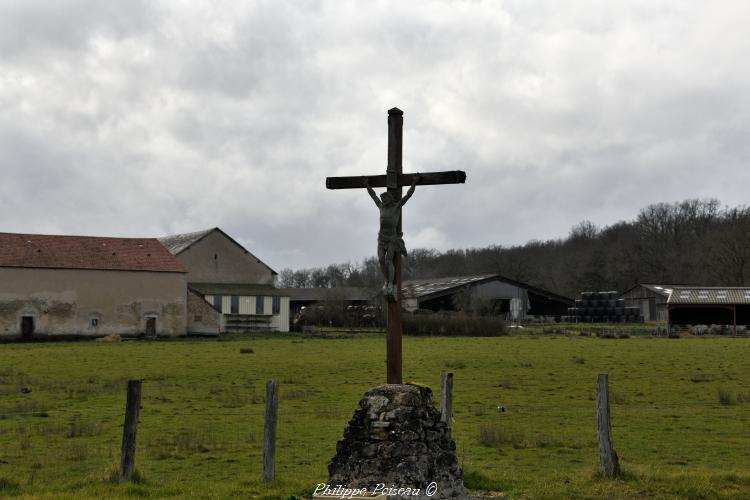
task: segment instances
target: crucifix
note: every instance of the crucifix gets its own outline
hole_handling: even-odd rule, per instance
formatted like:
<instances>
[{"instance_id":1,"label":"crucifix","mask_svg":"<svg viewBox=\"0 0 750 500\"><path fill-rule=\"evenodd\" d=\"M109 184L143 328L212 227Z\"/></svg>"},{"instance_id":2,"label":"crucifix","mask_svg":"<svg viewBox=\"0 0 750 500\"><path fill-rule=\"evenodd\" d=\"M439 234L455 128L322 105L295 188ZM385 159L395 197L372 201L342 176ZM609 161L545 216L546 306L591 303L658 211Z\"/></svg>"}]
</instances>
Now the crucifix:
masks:
<instances>
[{"instance_id":1,"label":"crucifix","mask_svg":"<svg viewBox=\"0 0 750 500\"><path fill-rule=\"evenodd\" d=\"M383 289L387 311L387 384L402 384L401 261L401 256L406 254L406 249L403 241L401 208L413 193L416 185L456 184L465 182L466 174L462 171L450 171L409 174L402 173L403 120L403 111L397 108L388 110L388 157L386 175L335 177L326 177L326 188L332 189L366 188L380 210L380 230L378 236L378 258L385 281ZM388 188L378 201L372 188ZM402 186L410 186L407 196L402 198Z\"/></svg>"}]
</instances>

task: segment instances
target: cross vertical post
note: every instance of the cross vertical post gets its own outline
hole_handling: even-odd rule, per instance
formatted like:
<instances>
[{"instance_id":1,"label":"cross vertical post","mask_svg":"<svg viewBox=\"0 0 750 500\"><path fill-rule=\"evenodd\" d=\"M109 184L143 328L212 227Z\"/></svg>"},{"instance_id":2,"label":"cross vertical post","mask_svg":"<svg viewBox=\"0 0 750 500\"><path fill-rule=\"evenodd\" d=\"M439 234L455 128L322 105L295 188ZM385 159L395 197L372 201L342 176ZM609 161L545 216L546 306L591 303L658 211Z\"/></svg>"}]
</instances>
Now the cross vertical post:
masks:
<instances>
[{"instance_id":1,"label":"cross vertical post","mask_svg":"<svg viewBox=\"0 0 750 500\"><path fill-rule=\"evenodd\" d=\"M387 361L387 384L402 384L402 332L401 309L402 299L401 295L402 277L401 267L402 261L400 254L395 254L394 259L394 279L396 283L396 301L386 299L387 317L387 343L386 347ZM397 108L393 108L388 111L388 158L386 180L387 191L393 196L396 201L400 200L402 196L402 189L398 182L398 175L402 173L403 133L403 111ZM403 234L402 225L402 211L400 208L397 229L399 236Z\"/></svg>"},{"instance_id":2,"label":"cross vertical post","mask_svg":"<svg viewBox=\"0 0 750 500\"><path fill-rule=\"evenodd\" d=\"M387 383L392 384L402 384L402 322L401 318L402 292L402 264L401 253L407 255L402 236L402 212L401 207L412 194L415 186L465 183L466 173L462 171L448 171L408 174L402 173L403 117L403 111L397 108L393 108L388 111L388 161L385 175L334 177L326 177L326 189L345 189L366 188L380 210L380 231L378 235L378 249L381 268L386 278L384 289L387 318L387 340L386 351ZM374 191L375 187L385 187L389 196L381 195L382 201L378 200ZM411 186L405 199L402 200L402 186ZM392 263L393 271L389 270Z\"/></svg>"}]
</instances>

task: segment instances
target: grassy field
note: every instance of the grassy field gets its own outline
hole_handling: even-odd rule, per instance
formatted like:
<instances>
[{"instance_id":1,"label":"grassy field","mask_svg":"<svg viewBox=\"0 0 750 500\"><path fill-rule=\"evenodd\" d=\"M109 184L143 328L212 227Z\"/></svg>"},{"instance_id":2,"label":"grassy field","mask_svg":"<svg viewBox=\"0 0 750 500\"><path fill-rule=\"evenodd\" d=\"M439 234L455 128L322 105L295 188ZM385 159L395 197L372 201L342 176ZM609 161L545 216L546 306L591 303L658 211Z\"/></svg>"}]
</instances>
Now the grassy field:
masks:
<instances>
[{"instance_id":1,"label":"grassy field","mask_svg":"<svg viewBox=\"0 0 750 500\"><path fill-rule=\"evenodd\" d=\"M381 335L371 334L358 338L319 339L273 338L106 343L86 342L0 345L0 496L26 498L153 497L228 498L247 497L285 498L307 494L328 476L326 466L362 393L383 382L385 341ZM750 498L750 339L714 338L692 339L640 338L614 339L552 335L517 335L497 338L404 338L404 371L406 379L439 388L440 370L454 371L454 435L467 484L474 492L527 498ZM127 378L144 379L136 465L142 479L137 483L117 486L108 479L118 464ZM614 444L626 475L614 482L597 477L595 382L599 372L610 373ZM260 481L264 387L269 378L281 381L277 482L267 485Z\"/></svg>"}]
</instances>

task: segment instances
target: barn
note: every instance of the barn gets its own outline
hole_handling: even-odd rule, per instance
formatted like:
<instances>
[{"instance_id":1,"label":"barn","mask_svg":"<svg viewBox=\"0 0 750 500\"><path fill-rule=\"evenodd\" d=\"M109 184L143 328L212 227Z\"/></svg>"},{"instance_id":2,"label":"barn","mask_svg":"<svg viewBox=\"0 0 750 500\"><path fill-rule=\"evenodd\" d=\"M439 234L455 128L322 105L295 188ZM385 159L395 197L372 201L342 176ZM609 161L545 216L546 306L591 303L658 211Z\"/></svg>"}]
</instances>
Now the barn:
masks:
<instances>
[{"instance_id":1,"label":"barn","mask_svg":"<svg viewBox=\"0 0 750 500\"><path fill-rule=\"evenodd\" d=\"M683 329L689 325L721 325L726 327L736 334L738 325L745 327L750 324L750 287L696 287L680 286L669 289L668 307L667 312L668 332Z\"/></svg>"},{"instance_id":2,"label":"barn","mask_svg":"<svg viewBox=\"0 0 750 500\"><path fill-rule=\"evenodd\" d=\"M200 297L212 307L195 302L189 302L188 321L188 332L215 334L219 332L236 332L257 330L289 332L289 297L273 285L277 273L218 227L205 230L162 237L158 239L187 270L187 285L194 297Z\"/></svg>"},{"instance_id":3,"label":"barn","mask_svg":"<svg viewBox=\"0 0 750 500\"><path fill-rule=\"evenodd\" d=\"M0 337L29 339L74 336L103 336L108 334L162 336L184 335L186 328L186 289L187 273L185 267L155 239L0 233Z\"/></svg>"},{"instance_id":4,"label":"barn","mask_svg":"<svg viewBox=\"0 0 750 500\"><path fill-rule=\"evenodd\" d=\"M403 292L403 307L409 311L420 309L427 309L435 311L482 308L487 313L504 316L510 320L521 321L533 318L558 319L567 314L567 309L573 305L573 300L546 290L496 274L482 274L484 275L463 276L405 281L402 286Z\"/></svg>"},{"instance_id":5,"label":"barn","mask_svg":"<svg viewBox=\"0 0 750 500\"><path fill-rule=\"evenodd\" d=\"M625 306L639 306L644 321L667 321L667 301L669 296L669 292L675 285L639 284L633 286L620 294L620 298L625 299Z\"/></svg>"}]
</instances>

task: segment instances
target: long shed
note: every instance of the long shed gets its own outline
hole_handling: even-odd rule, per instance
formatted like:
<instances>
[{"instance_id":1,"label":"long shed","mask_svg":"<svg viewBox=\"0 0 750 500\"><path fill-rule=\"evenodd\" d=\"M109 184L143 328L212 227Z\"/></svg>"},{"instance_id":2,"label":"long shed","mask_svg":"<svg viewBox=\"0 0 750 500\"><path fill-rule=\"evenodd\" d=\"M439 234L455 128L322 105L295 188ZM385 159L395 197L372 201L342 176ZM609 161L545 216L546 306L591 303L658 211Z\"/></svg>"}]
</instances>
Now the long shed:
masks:
<instances>
[{"instance_id":1,"label":"long shed","mask_svg":"<svg viewBox=\"0 0 750 500\"><path fill-rule=\"evenodd\" d=\"M750 325L750 287L698 287L680 286L669 289L668 308L668 331L671 331L674 325L732 325L734 335L737 331L737 325Z\"/></svg>"}]
</instances>

